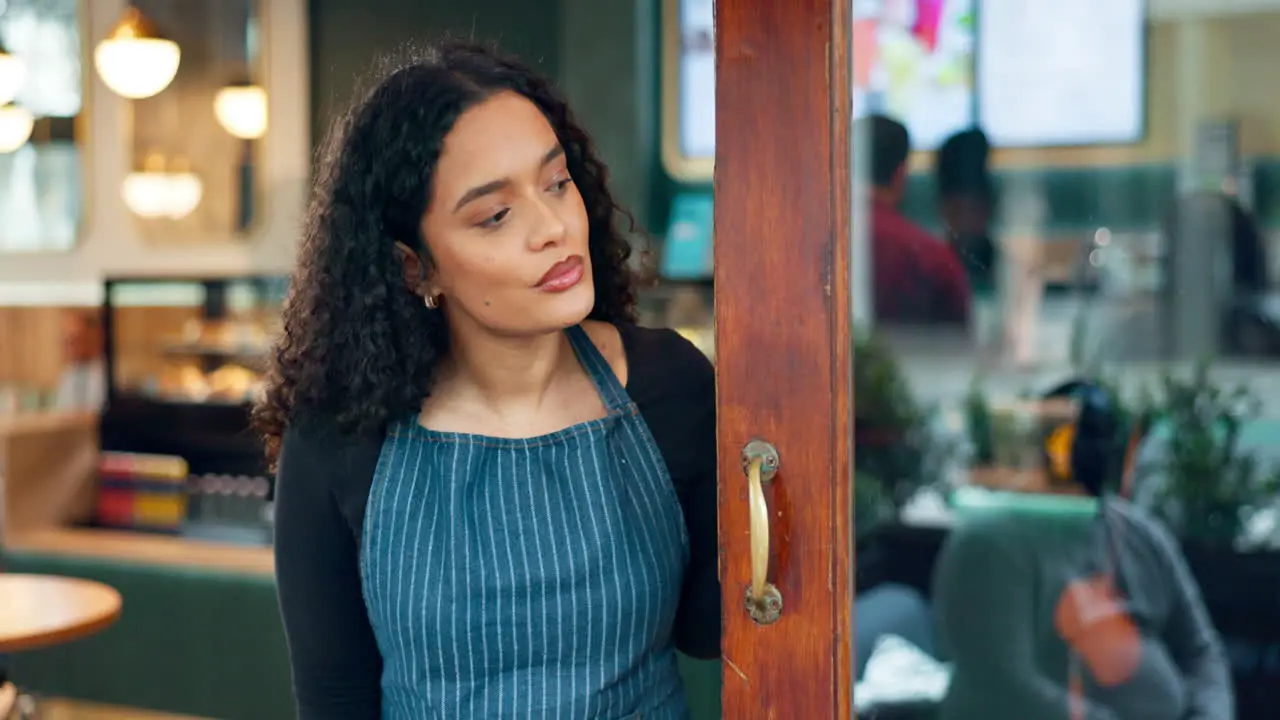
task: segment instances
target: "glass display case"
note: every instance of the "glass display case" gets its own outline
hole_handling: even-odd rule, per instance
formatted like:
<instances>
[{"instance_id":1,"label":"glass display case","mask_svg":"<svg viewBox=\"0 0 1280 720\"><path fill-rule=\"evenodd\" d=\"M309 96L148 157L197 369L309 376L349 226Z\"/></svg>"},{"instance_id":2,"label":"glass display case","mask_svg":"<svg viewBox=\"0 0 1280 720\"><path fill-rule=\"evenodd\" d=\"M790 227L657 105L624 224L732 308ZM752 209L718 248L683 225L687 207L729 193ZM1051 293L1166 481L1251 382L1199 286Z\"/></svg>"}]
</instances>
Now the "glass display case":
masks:
<instances>
[{"instance_id":1,"label":"glass display case","mask_svg":"<svg viewBox=\"0 0 1280 720\"><path fill-rule=\"evenodd\" d=\"M104 526L166 530L187 535L233 541L270 542L272 489L260 441L249 429L249 409L259 388L272 336L276 334L287 285L287 278L258 276L230 278L161 278L108 280L105 286L103 316L106 339L107 402L101 421L101 446L112 470L101 475L98 522ZM162 459L167 467L184 467L183 478L167 477L162 489L152 473L129 470L154 466ZM157 493L165 496L163 522L156 522Z\"/></svg>"},{"instance_id":2,"label":"glass display case","mask_svg":"<svg viewBox=\"0 0 1280 720\"><path fill-rule=\"evenodd\" d=\"M286 284L284 278L256 277L248 278L188 280L112 280L106 284L105 314L108 330L109 396L113 399L128 397L150 399L158 402L207 403L240 405L250 402L258 384L264 359L279 319Z\"/></svg>"}]
</instances>

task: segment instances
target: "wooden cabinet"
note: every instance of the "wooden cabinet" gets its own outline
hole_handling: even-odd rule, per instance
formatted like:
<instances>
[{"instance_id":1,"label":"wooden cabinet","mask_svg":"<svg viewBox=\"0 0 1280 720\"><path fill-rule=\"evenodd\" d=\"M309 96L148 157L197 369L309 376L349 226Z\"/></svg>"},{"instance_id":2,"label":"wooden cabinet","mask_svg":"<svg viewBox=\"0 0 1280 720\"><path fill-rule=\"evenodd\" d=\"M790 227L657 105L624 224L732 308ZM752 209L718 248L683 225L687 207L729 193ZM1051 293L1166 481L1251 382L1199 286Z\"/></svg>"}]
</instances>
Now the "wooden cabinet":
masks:
<instances>
[{"instance_id":1,"label":"wooden cabinet","mask_svg":"<svg viewBox=\"0 0 1280 720\"><path fill-rule=\"evenodd\" d=\"M1 536L5 542L16 535L63 526L88 519L92 514L98 455L98 419L96 415L81 413L30 413L0 417L0 500L3 504Z\"/></svg>"}]
</instances>

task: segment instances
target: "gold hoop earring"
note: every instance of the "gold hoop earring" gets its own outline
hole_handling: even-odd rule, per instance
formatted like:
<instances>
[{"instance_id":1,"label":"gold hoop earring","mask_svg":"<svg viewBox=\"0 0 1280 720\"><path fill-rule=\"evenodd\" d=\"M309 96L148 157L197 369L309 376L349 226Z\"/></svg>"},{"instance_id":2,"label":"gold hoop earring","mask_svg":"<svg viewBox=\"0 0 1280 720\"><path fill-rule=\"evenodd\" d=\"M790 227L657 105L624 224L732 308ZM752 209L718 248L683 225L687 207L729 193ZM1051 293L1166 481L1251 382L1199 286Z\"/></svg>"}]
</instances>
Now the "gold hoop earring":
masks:
<instances>
[{"instance_id":1,"label":"gold hoop earring","mask_svg":"<svg viewBox=\"0 0 1280 720\"><path fill-rule=\"evenodd\" d=\"M439 303L438 296L429 293L424 295L424 304L427 309L434 310L439 307Z\"/></svg>"}]
</instances>

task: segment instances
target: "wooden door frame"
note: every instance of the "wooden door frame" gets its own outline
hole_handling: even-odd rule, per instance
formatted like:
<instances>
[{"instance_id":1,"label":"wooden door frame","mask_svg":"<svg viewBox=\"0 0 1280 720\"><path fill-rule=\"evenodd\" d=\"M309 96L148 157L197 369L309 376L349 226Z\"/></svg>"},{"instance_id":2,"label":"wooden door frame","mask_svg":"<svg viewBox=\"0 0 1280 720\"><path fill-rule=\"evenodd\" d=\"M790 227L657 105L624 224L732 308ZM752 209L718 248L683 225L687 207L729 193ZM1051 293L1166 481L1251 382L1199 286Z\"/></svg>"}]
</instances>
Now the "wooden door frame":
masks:
<instances>
[{"instance_id":1,"label":"wooden door frame","mask_svg":"<svg viewBox=\"0 0 1280 720\"><path fill-rule=\"evenodd\" d=\"M852 716L853 552L852 511L852 394L850 276L850 0L716 0L716 65L715 268L718 413L720 560L724 612L723 715L728 720L752 718L845 719ZM766 491L771 526L770 579L783 594L782 618L770 625L757 625L744 610L744 592L750 581L748 488L740 462L743 446L756 437L776 445L781 467Z\"/></svg>"}]
</instances>

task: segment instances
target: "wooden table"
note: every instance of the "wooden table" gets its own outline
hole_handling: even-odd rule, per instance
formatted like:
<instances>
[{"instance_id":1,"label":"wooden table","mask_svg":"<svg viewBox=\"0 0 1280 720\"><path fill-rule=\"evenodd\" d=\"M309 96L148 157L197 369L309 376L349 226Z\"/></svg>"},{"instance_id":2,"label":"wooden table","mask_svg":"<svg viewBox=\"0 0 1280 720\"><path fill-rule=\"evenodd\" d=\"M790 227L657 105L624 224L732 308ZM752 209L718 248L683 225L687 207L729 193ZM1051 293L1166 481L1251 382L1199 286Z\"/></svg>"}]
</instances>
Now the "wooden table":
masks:
<instances>
[{"instance_id":1,"label":"wooden table","mask_svg":"<svg viewBox=\"0 0 1280 720\"><path fill-rule=\"evenodd\" d=\"M122 598L116 590L104 584L79 578L40 575L0 574L0 652L8 653L35 649L68 642L97 633L113 624L121 616Z\"/></svg>"}]
</instances>

